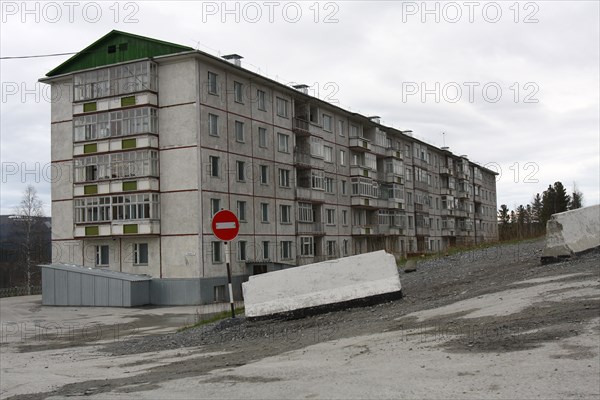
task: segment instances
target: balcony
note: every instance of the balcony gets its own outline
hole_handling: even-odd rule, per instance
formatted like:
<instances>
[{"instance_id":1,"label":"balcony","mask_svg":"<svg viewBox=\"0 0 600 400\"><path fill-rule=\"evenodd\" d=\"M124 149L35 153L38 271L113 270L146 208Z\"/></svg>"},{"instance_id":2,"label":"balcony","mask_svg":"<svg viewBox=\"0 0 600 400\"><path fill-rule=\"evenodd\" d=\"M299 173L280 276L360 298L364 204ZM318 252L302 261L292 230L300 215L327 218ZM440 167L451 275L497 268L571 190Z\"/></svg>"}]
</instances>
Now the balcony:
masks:
<instances>
[{"instance_id":1,"label":"balcony","mask_svg":"<svg viewBox=\"0 0 600 400\"><path fill-rule=\"evenodd\" d=\"M388 147L385 152L386 157L392 157L398 159L403 159L403 155L402 151L394 149L395 148Z\"/></svg>"},{"instance_id":2,"label":"balcony","mask_svg":"<svg viewBox=\"0 0 600 400\"><path fill-rule=\"evenodd\" d=\"M123 136L98 139L97 141L89 142L80 142L74 143L73 150L73 156L90 155L97 153L103 153L111 151L133 150L145 148L158 148L158 136L151 134L141 134L134 136Z\"/></svg>"},{"instance_id":3,"label":"balcony","mask_svg":"<svg viewBox=\"0 0 600 400\"><path fill-rule=\"evenodd\" d=\"M296 221L296 233L299 235L312 235L316 236L325 235L324 223L320 222L304 222Z\"/></svg>"},{"instance_id":4,"label":"balcony","mask_svg":"<svg viewBox=\"0 0 600 400\"><path fill-rule=\"evenodd\" d=\"M418 226L415 229L417 237L418 236L428 236L430 233L430 227Z\"/></svg>"},{"instance_id":5,"label":"balcony","mask_svg":"<svg viewBox=\"0 0 600 400\"><path fill-rule=\"evenodd\" d=\"M455 189L451 188L443 187L441 189L441 195L454 196L455 192Z\"/></svg>"},{"instance_id":6,"label":"balcony","mask_svg":"<svg viewBox=\"0 0 600 400\"><path fill-rule=\"evenodd\" d=\"M441 211L441 215L444 216L455 216L455 210L453 209L442 209Z\"/></svg>"},{"instance_id":7,"label":"balcony","mask_svg":"<svg viewBox=\"0 0 600 400\"><path fill-rule=\"evenodd\" d=\"M414 205L415 209L414 207L415 212L418 212L422 214L428 214L430 209L430 207L424 204L416 203Z\"/></svg>"},{"instance_id":8,"label":"balcony","mask_svg":"<svg viewBox=\"0 0 600 400\"><path fill-rule=\"evenodd\" d=\"M377 172L365 166L362 166L354 164L350 166L350 175L353 176L358 176L365 177L373 179L377 179Z\"/></svg>"},{"instance_id":9,"label":"balcony","mask_svg":"<svg viewBox=\"0 0 600 400\"><path fill-rule=\"evenodd\" d=\"M424 191L428 191L429 186L427 182L419 181L415 180L414 183L414 187L415 189L419 189Z\"/></svg>"},{"instance_id":10,"label":"balcony","mask_svg":"<svg viewBox=\"0 0 600 400\"><path fill-rule=\"evenodd\" d=\"M351 206L355 207L375 209L386 208L387 204L387 201L380 199L374 198L370 198L359 196L352 196L351 201Z\"/></svg>"},{"instance_id":11,"label":"balcony","mask_svg":"<svg viewBox=\"0 0 600 400\"><path fill-rule=\"evenodd\" d=\"M292 129L295 134L299 136L309 136L311 135L310 128L310 123L307 121L302 119L296 118L294 118L293 121L293 129Z\"/></svg>"},{"instance_id":12,"label":"balcony","mask_svg":"<svg viewBox=\"0 0 600 400\"><path fill-rule=\"evenodd\" d=\"M316 203L323 203L325 198L325 194L323 190L318 190L310 188L297 187L295 191L295 196L297 200L306 201Z\"/></svg>"},{"instance_id":13,"label":"balcony","mask_svg":"<svg viewBox=\"0 0 600 400\"><path fill-rule=\"evenodd\" d=\"M395 183L403 185L404 183L404 178L402 175L394 173L381 173L379 179L387 183Z\"/></svg>"},{"instance_id":14,"label":"balcony","mask_svg":"<svg viewBox=\"0 0 600 400\"><path fill-rule=\"evenodd\" d=\"M404 199L388 199L387 209L388 208L400 210L405 210L405 206Z\"/></svg>"},{"instance_id":15,"label":"balcony","mask_svg":"<svg viewBox=\"0 0 600 400\"><path fill-rule=\"evenodd\" d=\"M110 181L106 180L91 181L87 182L75 183L73 188L74 196L97 195L104 195L116 193L121 193L129 191L159 191L159 182L157 177L138 177L132 176L128 177L114 178ZM108 177L101 177L103 178L112 179Z\"/></svg>"},{"instance_id":16,"label":"balcony","mask_svg":"<svg viewBox=\"0 0 600 400\"><path fill-rule=\"evenodd\" d=\"M362 152L368 151L368 152L372 151L372 148L370 143L368 140L361 137L355 137L349 139L349 145L350 149L355 151Z\"/></svg>"},{"instance_id":17,"label":"balcony","mask_svg":"<svg viewBox=\"0 0 600 400\"><path fill-rule=\"evenodd\" d=\"M446 175L450 176L452 175L452 171L447 167L440 167L440 175Z\"/></svg>"},{"instance_id":18,"label":"balcony","mask_svg":"<svg viewBox=\"0 0 600 400\"><path fill-rule=\"evenodd\" d=\"M378 235L380 234L378 225L363 225L361 226L353 226L352 229L352 235L361 236Z\"/></svg>"},{"instance_id":19,"label":"balcony","mask_svg":"<svg viewBox=\"0 0 600 400\"><path fill-rule=\"evenodd\" d=\"M128 236L131 235L156 235L160 234L160 221L156 220L132 220L130 221L111 221L110 223L94 224L76 224L74 230L74 237L78 238L83 237L89 238L94 237Z\"/></svg>"},{"instance_id":20,"label":"balcony","mask_svg":"<svg viewBox=\"0 0 600 400\"><path fill-rule=\"evenodd\" d=\"M293 156L294 154L294 164L297 168L302 169L311 169L309 168L324 169L324 160L319 158L313 157L310 153L306 152L298 151L294 151Z\"/></svg>"},{"instance_id":21,"label":"balcony","mask_svg":"<svg viewBox=\"0 0 600 400\"><path fill-rule=\"evenodd\" d=\"M378 225L378 230L379 234L384 235L403 235L404 231L402 227L398 226L382 225Z\"/></svg>"},{"instance_id":22,"label":"balcony","mask_svg":"<svg viewBox=\"0 0 600 400\"><path fill-rule=\"evenodd\" d=\"M455 230L452 228L442 228L441 235L445 237L451 236L449 237L455 236Z\"/></svg>"},{"instance_id":23,"label":"balcony","mask_svg":"<svg viewBox=\"0 0 600 400\"><path fill-rule=\"evenodd\" d=\"M463 190L459 190L457 193L457 197L460 198L467 199L465 198L470 198L471 196L470 192Z\"/></svg>"}]
</instances>

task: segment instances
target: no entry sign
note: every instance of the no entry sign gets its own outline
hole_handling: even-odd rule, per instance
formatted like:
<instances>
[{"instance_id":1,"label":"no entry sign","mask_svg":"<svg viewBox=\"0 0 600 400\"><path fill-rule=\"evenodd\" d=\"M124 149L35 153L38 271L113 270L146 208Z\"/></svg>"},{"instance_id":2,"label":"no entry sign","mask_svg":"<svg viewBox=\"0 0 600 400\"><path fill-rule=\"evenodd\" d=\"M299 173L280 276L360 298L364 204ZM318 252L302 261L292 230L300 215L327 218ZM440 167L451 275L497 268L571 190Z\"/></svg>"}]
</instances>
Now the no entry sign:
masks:
<instances>
[{"instance_id":1,"label":"no entry sign","mask_svg":"<svg viewBox=\"0 0 600 400\"><path fill-rule=\"evenodd\" d=\"M228 210L221 210L214 215L212 222L212 230L215 236L219 239L227 242L233 240L237 235L239 231L239 221L236 215L232 212Z\"/></svg>"}]
</instances>

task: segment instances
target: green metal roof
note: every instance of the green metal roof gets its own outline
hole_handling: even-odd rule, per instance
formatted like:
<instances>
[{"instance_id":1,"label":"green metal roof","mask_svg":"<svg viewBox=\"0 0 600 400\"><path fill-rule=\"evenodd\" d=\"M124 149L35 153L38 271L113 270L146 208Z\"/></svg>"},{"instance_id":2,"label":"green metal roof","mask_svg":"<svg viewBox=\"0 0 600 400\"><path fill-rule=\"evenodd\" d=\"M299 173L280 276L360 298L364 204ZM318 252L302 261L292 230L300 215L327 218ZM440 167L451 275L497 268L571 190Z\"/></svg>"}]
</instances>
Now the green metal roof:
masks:
<instances>
[{"instance_id":1,"label":"green metal roof","mask_svg":"<svg viewBox=\"0 0 600 400\"><path fill-rule=\"evenodd\" d=\"M193 48L115 30L113 30L63 63L46 74L46 76L50 77L86 69L109 65L117 63L182 52L193 51Z\"/></svg>"}]
</instances>

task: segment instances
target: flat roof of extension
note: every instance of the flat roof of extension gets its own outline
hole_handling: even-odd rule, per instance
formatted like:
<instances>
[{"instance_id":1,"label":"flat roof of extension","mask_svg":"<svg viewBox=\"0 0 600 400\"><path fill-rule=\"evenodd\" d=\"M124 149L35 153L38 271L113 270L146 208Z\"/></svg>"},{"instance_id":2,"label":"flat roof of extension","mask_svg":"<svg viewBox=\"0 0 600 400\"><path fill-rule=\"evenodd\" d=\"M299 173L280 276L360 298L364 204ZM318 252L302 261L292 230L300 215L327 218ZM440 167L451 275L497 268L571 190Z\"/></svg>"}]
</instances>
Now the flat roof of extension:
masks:
<instances>
[{"instance_id":1,"label":"flat roof of extension","mask_svg":"<svg viewBox=\"0 0 600 400\"><path fill-rule=\"evenodd\" d=\"M53 264L43 264L39 267L78 273L122 280L133 282L147 281L152 280L152 277L148 275L140 275L121 272L108 269L87 267L79 265L55 263Z\"/></svg>"}]
</instances>

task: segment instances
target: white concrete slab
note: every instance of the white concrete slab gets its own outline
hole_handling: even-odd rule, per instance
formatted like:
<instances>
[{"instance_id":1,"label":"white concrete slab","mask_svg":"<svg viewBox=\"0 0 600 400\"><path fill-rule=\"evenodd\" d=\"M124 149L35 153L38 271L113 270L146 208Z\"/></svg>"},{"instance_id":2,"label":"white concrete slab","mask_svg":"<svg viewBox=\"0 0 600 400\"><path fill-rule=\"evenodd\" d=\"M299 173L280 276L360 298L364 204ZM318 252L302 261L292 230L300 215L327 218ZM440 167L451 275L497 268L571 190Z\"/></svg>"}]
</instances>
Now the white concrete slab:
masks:
<instances>
[{"instance_id":1,"label":"white concrete slab","mask_svg":"<svg viewBox=\"0 0 600 400\"><path fill-rule=\"evenodd\" d=\"M546 246L542 254L542 262L550 262L554 259L558 259L566 257L600 246L600 205L595 205L552 215L552 217L547 223L546 232Z\"/></svg>"},{"instance_id":2,"label":"white concrete slab","mask_svg":"<svg viewBox=\"0 0 600 400\"><path fill-rule=\"evenodd\" d=\"M249 281L243 284L246 316L251 317L263 316L319 306L338 303L380 295L400 292L401 288L398 270L394 256L383 251L369 253L282 270L250 277Z\"/></svg>"}]
</instances>

